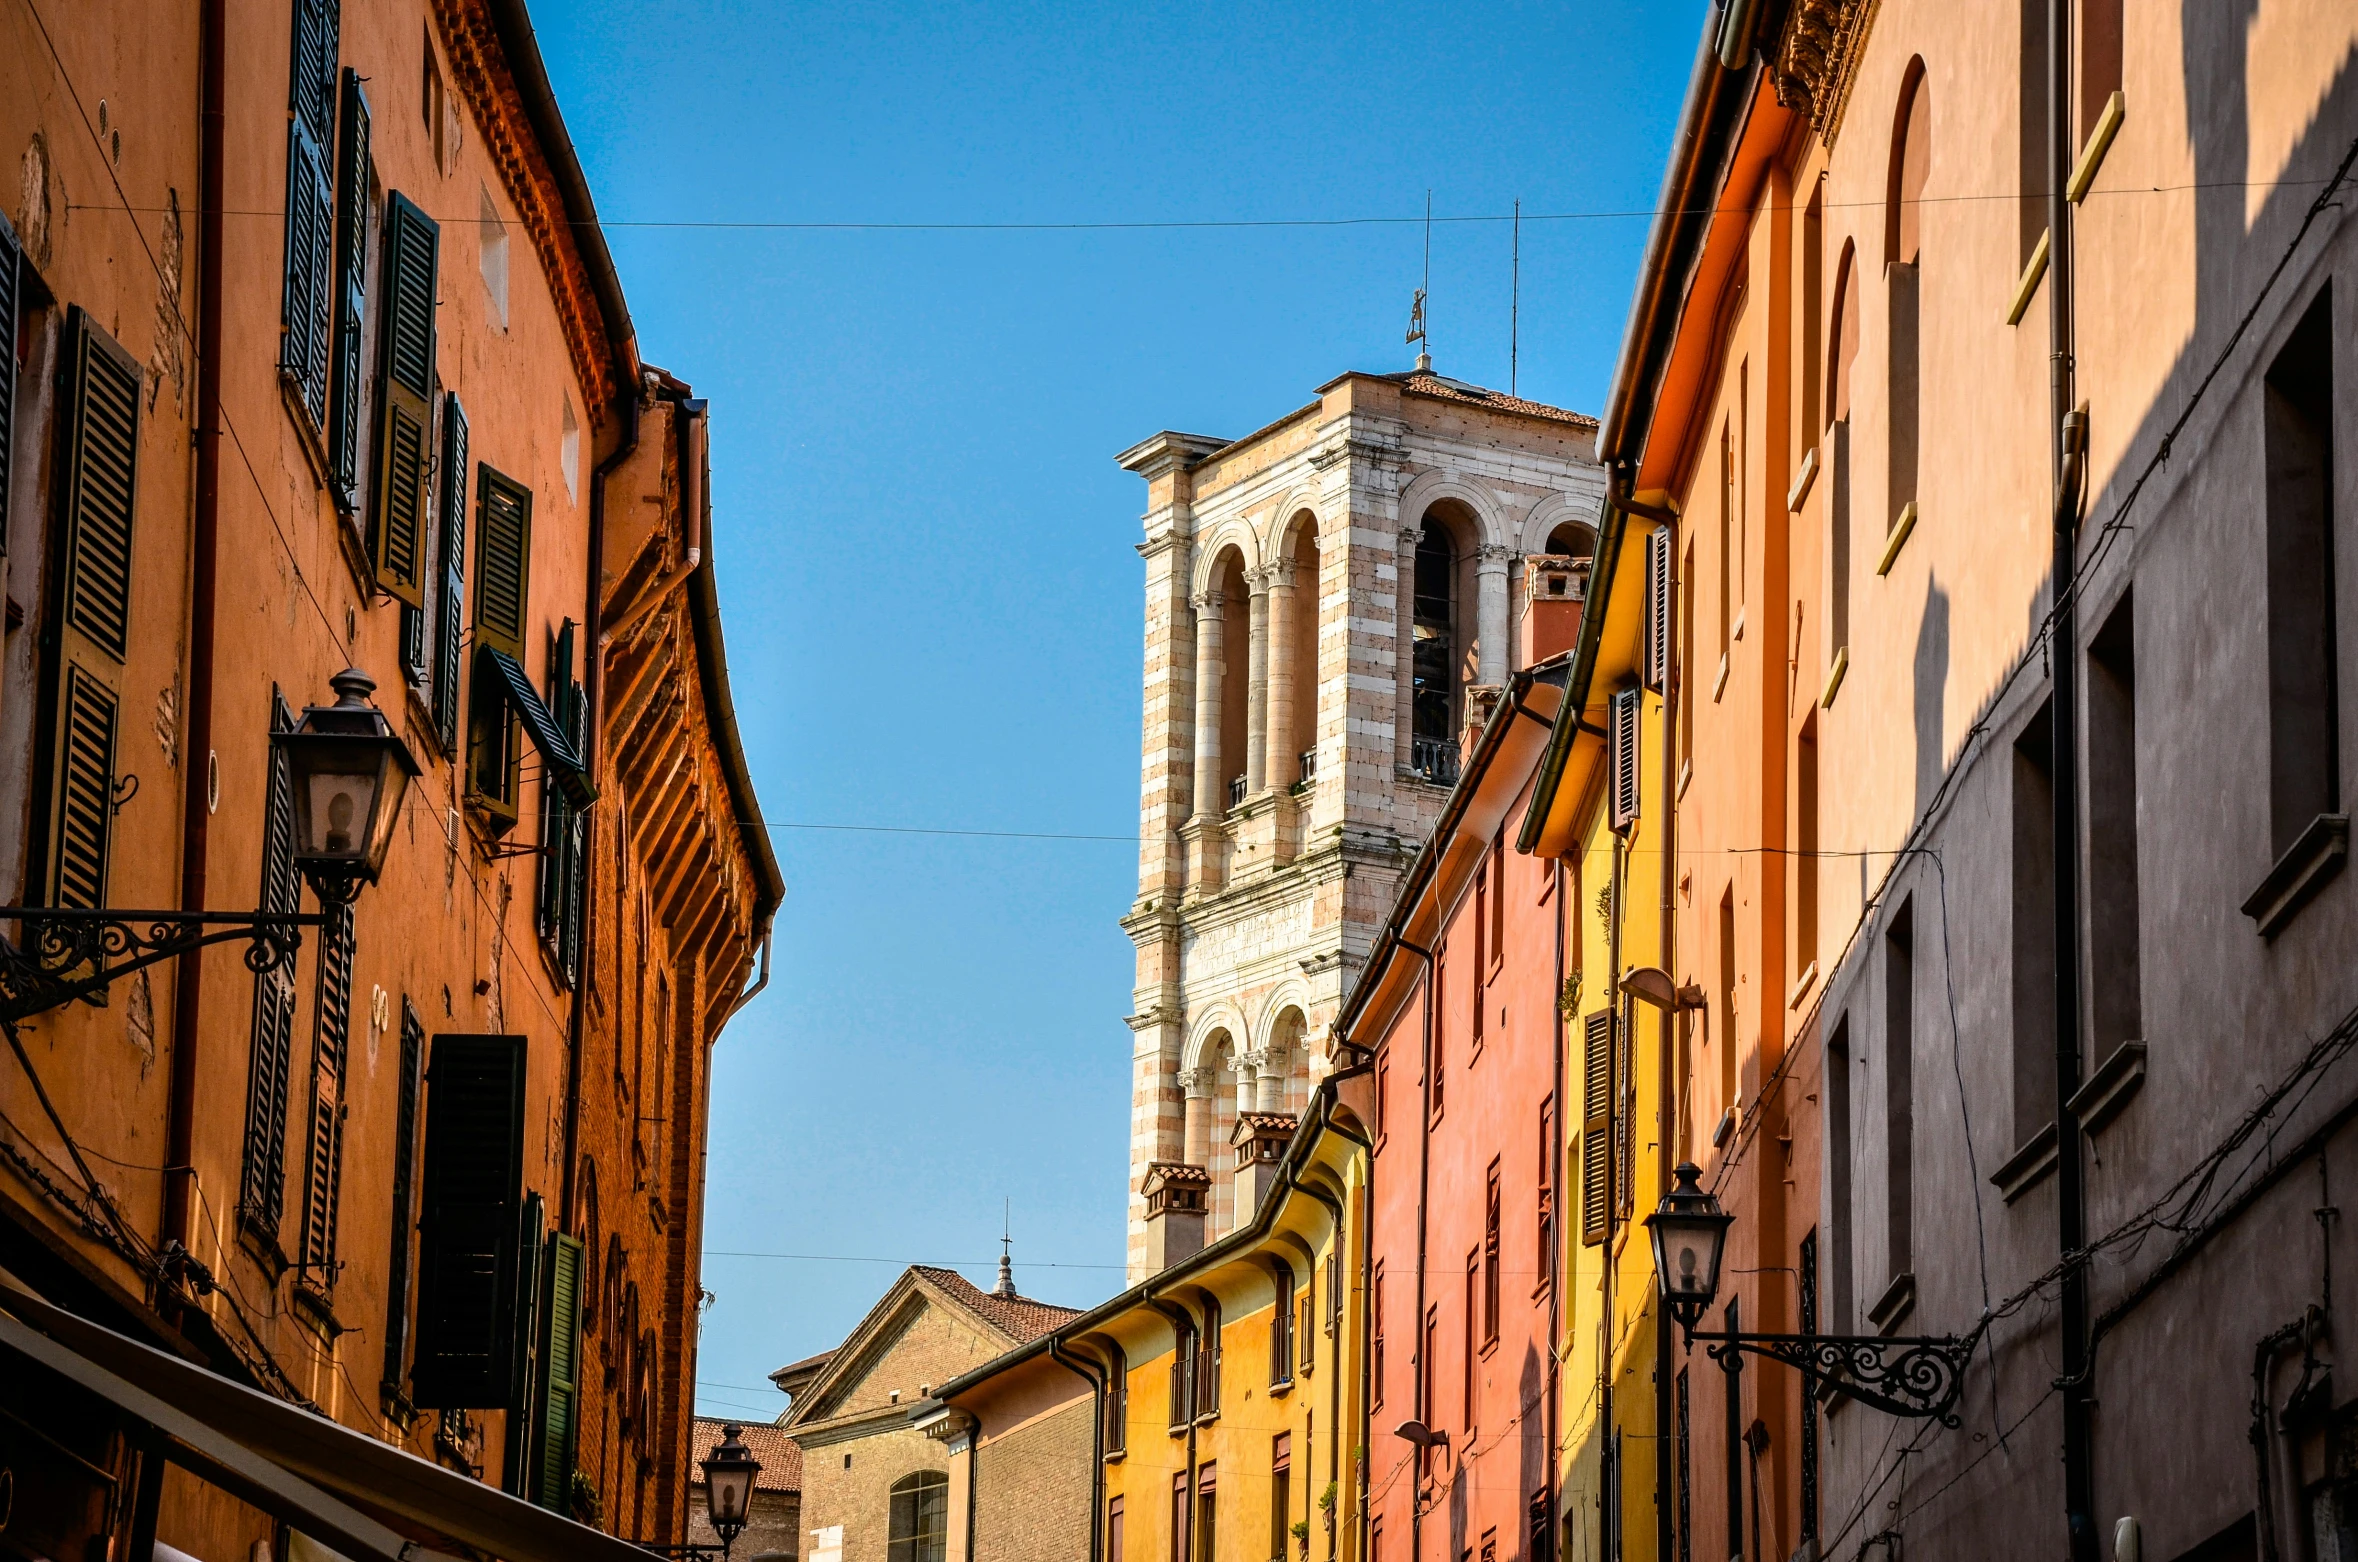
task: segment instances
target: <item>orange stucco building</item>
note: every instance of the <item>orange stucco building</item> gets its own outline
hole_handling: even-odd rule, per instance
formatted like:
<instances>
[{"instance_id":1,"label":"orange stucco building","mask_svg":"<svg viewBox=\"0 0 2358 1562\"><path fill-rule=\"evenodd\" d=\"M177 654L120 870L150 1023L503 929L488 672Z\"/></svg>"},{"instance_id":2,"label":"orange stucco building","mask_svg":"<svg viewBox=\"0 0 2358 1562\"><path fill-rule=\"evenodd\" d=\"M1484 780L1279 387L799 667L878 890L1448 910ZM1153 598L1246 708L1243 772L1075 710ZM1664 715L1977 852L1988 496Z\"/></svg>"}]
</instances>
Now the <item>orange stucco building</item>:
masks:
<instances>
[{"instance_id":1,"label":"orange stucco building","mask_svg":"<svg viewBox=\"0 0 2358 1562\"><path fill-rule=\"evenodd\" d=\"M188 6L21 7L0 22L0 138L18 167L0 235L7 371L0 406L7 614L0 678L0 997L12 1046L0 1072L0 1455L14 1499L0 1554L249 1557L303 1535L353 1557L397 1554L406 1541L511 1557L628 1555L592 1531L668 1544L684 1536L708 1049L756 973L781 885L736 737L713 587L705 403L638 359L626 306L523 11L517 0L208 0ZM347 908L323 902L298 869L310 794L280 737L341 694L370 706L412 771L374 881ZM300 951L246 936L181 953L177 915L255 915ZM126 910L103 972L56 937Z\"/></svg>"}]
</instances>

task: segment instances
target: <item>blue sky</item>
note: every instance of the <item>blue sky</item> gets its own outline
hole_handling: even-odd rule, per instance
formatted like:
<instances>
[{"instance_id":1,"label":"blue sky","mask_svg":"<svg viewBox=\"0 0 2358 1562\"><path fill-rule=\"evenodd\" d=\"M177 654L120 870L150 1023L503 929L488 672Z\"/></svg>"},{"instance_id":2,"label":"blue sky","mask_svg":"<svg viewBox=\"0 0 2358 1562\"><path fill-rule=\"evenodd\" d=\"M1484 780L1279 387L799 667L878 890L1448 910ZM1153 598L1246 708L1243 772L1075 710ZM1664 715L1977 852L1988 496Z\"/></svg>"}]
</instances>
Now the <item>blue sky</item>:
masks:
<instances>
[{"instance_id":1,"label":"blue sky","mask_svg":"<svg viewBox=\"0 0 2358 1562\"><path fill-rule=\"evenodd\" d=\"M1119 231L797 231L698 224L1187 222L1399 217L1501 215L1522 200L1520 392L1591 411L1605 394L1646 223L1627 214L1651 208L1703 11L1701 4L1168 6L754 5L695 0L536 5L541 44L621 269L643 353L712 399L715 547L739 719L766 815L778 823L1130 835L1136 828L1143 487L1111 458L1158 428L1236 436L1302 404L1339 371L1407 368L1403 332L1425 240L1418 223ZM1128 1110L1130 946L1116 925L1136 889L1128 843L777 829L787 883L771 985L719 1042L711 1123L699 1408L768 1419L784 1406L763 1374L839 1341L907 1261L956 1263L988 1285L1005 1200L1025 1294L1086 1306L1120 1289ZM1440 372L1503 388L1509 379L1510 225L1443 221L1432 229L1431 343Z\"/></svg>"}]
</instances>

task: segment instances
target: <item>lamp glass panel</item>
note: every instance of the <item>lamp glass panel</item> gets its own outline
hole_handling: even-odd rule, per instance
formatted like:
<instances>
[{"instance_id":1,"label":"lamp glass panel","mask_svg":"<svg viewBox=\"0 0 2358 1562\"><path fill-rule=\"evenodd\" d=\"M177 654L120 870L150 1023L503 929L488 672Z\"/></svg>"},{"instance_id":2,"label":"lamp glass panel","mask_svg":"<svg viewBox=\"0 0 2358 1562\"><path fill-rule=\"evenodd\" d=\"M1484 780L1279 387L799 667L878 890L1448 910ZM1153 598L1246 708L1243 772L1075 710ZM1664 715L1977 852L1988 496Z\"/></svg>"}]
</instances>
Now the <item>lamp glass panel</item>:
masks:
<instances>
[{"instance_id":1,"label":"lamp glass panel","mask_svg":"<svg viewBox=\"0 0 2358 1562\"><path fill-rule=\"evenodd\" d=\"M370 836L381 777L374 755L347 755L321 756L326 763L306 777L308 795L302 855L318 859L365 862L372 842Z\"/></svg>"},{"instance_id":2,"label":"lamp glass panel","mask_svg":"<svg viewBox=\"0 0 2358 1562\"><path fill-rule=\"evenodd\" d=\"M1674 1301L1691 1300L1700 1303L1709 1301L1716 1288L1716 1272L1719 1265L1721 1232L1716 1223L1691 1225L1674 1219L1657 1221L1656 1240L1664 1296Z\"/></svg>"}]
</instances>

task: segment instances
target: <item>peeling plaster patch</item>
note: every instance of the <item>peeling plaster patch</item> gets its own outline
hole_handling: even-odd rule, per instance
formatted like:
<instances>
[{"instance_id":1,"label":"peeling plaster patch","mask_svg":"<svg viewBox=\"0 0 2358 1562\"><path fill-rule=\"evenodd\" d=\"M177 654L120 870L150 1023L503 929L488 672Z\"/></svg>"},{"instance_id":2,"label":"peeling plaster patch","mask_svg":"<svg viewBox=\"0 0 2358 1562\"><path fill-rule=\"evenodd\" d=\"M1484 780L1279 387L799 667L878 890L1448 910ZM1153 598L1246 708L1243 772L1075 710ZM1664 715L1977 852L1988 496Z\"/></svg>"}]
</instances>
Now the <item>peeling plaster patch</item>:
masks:
<instances>
[{"instance_id":1,"label":"peeling plaster patch","mask_svg":"<svg viewBox=\"0 0 2358 1562\"><path fill-rule=\"evenodd\" d=\"M158 239L156 258L158 285L154 351L150 361L149 411L153 413L161 384L168 378L173 388L175 409L184 405L187 356L186 327L180 304L184 266L183 226L176 188L168 188Z\"/></svg>"},{"instance_id":2,"label":"peeling plaster patch","mask_svg":"<svg viewBox=\"0 0 2358 1562\"><path fill-rule=\"evenodd\" d=\"M155 1062L155 1038L152 996L148 970L140 969L129 984L125 1012L125 1037L141 1057L140 1072L143 1080Z\"/></svg>"},{"instance_id":3,"label":"peeling plaster patch","mask_svg":"<svg viewBox=\"0 0 2358 1562\"><path fill-rule=\"evenodd\" d=\"M168 766L176 767L177 717L177 683L163 687L157 696L154 732Z\"/></svg>"},{"instance_id":4,"label":"peeling plaster patch","mask_svg":"<svg viewBox=\"0 0 2358 1562\"><path fill-rule=\"evenodd\" d=\"M20 186L16 225L20 242L38 266L47 266L52 254L52 205L50 162L45 138L37 131L28 143L20 164Z\"/></svg>"}]
</instances>

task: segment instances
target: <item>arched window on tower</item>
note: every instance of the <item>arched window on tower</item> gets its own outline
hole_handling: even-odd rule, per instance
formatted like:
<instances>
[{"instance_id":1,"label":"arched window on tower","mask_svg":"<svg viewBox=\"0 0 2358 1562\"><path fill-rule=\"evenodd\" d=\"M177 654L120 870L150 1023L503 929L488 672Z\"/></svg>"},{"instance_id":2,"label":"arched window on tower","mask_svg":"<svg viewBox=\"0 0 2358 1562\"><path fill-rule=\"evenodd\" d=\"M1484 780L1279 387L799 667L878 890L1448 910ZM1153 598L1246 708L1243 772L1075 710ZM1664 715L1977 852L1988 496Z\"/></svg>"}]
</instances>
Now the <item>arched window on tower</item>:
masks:
<instances>
[{"instance_id":1,"label":"arched window on tower","mask_svg":"<svg viewBox=\"0 0 2358 1562\"><path fill-rule=\"evenodd\" d=\"M1218 734L1220 757L1217 794L1210 812L1218 814L1241 803L1247 763L1250 692L1249 663L1252 632L1250 599L1244 575L1242 554L1231 547L1214 564L1213 589L1221 599L1222 627L1222 670Z\"/></svg>"},{"instance_id":2,"label":"arched window on tower","mask_svg":"<svg viewBox=\"0 0 2358 1562\"><path fill-rule=\"evenodd\" d=\"M1456 712L1456 668L1459 652L1455 630L1457 585L1454 540L1447 528L1428 517L1421 531L1415 554L1412 670L1414 679L1412 768L1425 780L1446 785L1455 779L1453 729Z\"/></svg>"},{"instance_id":3,"label":"arched window on tower","mask_svg":"<svg viewBox=\"0 0 2358 1562\"><path fill-rule=\"evenodd\" d=\"M1320 558L1315 519L1306 512L1298 518L1290 555L1293 644L1291 662L1291 732L1272 742L1272 754L1293 756L1296 763L1295 776L1301 783L1315 780L1319 720Z\"/></svg>"}]
</instances>

